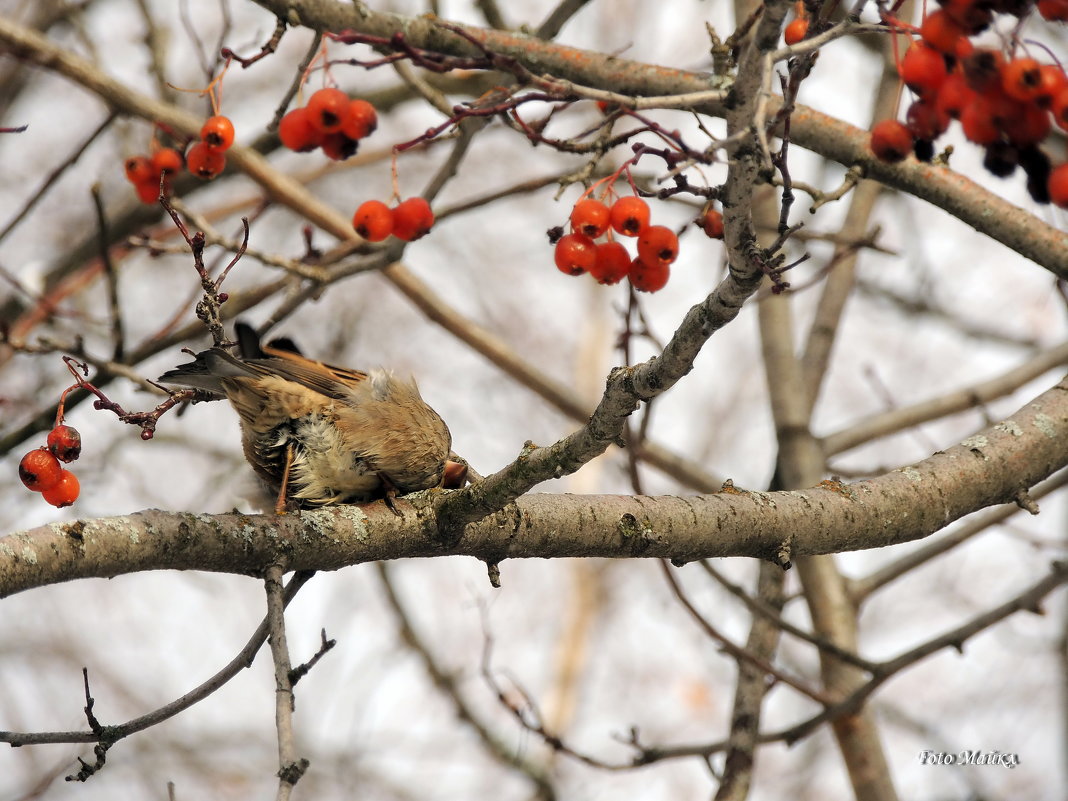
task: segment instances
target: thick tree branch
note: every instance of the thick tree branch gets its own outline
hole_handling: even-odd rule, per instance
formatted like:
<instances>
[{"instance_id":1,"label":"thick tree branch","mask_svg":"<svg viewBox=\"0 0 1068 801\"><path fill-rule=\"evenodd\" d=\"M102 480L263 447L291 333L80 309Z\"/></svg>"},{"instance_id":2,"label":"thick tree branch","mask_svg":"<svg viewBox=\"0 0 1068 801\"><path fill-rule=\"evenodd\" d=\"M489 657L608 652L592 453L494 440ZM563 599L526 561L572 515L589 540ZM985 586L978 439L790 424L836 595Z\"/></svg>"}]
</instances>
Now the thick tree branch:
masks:
<instances>
[{"instance_id":1,"label":"thick tree branch","mask_svg":"<svg viewBox=\"0 0 1068 801\"><path fill-rule=\"evenodd\" d=\"M467 527L458 541L447 546L440 539L435 506L448 494L438 491L415 494L397 503L403 514L397 517L382 503L340 507L279 517L234 514L211 515L149 511L119 517L54 524L0 538L0 596L76 578L109 577L151 569L193 569L258 575L281 558L289 569L334 569L376 559L467 554L492 563L506 559L578 556L670 558L678 563L709 557L746 556L768 559L880 547L919 539L972 512L1012 500L1020 489L1031 486L1068 464L1068 378L1008 418L923 461L870 480L853 483L826 482L810 490L772 493L732 491L693 497L530 495Z\"/></svg>"}]
</instances>

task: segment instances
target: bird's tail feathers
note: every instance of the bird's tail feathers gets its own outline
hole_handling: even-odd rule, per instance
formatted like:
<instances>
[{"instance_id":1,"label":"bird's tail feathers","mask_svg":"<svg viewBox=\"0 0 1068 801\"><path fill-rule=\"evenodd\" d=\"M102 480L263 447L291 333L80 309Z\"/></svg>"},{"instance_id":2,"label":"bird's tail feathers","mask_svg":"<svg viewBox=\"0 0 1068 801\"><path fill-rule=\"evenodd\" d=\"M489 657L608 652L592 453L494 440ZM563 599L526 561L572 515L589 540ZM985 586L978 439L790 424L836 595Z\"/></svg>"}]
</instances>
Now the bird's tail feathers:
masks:
<instances>
[{"instance_id":1,"label":"bird's tail feathers","mask_svg":"<svg viewBox=\"0 0 1068 801\"><path fill-rule=\"evenodd\" d=\"M158 382L165 384L175 384L205 390L221 396L225 394L222 384L223 378L246 377L256 375L254 370L237 358L221 348L213 348L194 355L194 361L179 365L160 376Z\"/></svg>"}]
</instances>

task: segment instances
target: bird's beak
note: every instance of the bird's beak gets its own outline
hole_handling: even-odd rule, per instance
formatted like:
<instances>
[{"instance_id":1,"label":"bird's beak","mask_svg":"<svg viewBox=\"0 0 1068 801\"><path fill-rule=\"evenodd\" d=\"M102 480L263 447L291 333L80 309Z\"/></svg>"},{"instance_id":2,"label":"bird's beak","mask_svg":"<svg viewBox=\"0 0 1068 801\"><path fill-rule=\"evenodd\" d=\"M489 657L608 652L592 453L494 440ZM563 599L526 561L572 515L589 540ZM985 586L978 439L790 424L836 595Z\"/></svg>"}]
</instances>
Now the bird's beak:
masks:
<instances>
[{"instance_id":1,"label":"bird's beak","mask_svg":"<svg viewBox=\"0 0 1068 801\"><path fill-rule=\"evenodd\" d=\"M464 463L452 460L446 460L443 474L442 487L446 489L457 489L463 487L467 481L468 471L468 466Z\"/></svg>"}]
</instances>

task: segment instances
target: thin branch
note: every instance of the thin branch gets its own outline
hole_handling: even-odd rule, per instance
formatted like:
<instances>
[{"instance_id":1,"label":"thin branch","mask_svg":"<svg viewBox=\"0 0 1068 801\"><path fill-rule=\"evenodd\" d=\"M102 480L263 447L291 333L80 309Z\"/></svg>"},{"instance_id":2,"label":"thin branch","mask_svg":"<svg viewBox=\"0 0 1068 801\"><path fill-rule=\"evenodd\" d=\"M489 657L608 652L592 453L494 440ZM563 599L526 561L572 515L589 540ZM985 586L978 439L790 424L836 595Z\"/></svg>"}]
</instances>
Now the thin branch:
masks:
<instances>
[{"instance_id":1,"label":"thin branch","mask_svg":"<svg viewBox=\"0 0 1068 801\"><path fill-rule=\"evenodd\" d=\"M1068 581L1068 562L1053 562L1050 573L1029 588L1006 602L960 626L932 639L892 659L881 662L872 678L838 703L806 721L779 732L762 735L763 742L781 740L791 744L803 738L824 723L856 712L883 683L913 664L949 646L961 653L967 640L1018 611L1040 612L1040 602L1051 592Z\"/></svg>"},{"instance_id":2,"label":"thin branch","mask_svg":"<svg viewBox=\"0 0 1068 801\"><path fill-rule=\"evenodd\" d=\"M995 378L926 401L872 416L822 438L825 453L830 456L855 448L872 440L906 430L923 423L976 407L1008 395L1047 372L1068 363L1068 342L1044 352Z\"/></svg>"},{"instance_id":3,"label":"thin branch","mask_svg":"<svg viewBox=\"0 0 1068 801\"><path fill-rule=\"evenodd\" d=\"M228 47L221 48L220 55L223 60L231 59L240 64L242 68L246 69L262 59L276 52L281 40L287 29L286 19L277 18L275 30L269 40L263 45L258 53L248 57L241 57Z\"/></svg>"},{"instance_id":4,"label":"thin branch","mask_svg":"<svg viewBox=\"0 0 1068 801\"><path fill-rule=\"evenodd\" d=\"M751 663L739 662L733 705L730 718L731 728L728 747L725 755L723 773L713 801L744 801L749 796L755 764L755 753L759 734L763 701L770 688L764 672ZM780 629L769 617L753 617L745 650L760 661L771 662L778 648ZM757 591L761 602L777 616L784 603L785 572L779 566L763 561L759 567Z\"/></svg>"},{"instance_id":5,"label":"thin branch","mask_svg":"<svg viewBox=\"0 0 1068 801\"><path fill-rule=\"evenodd\" d=\"M320 647L314 655L307 661L293 668L289 672L290 685L294 686L315 667L315 666L325 655L337 645L337 641L333 639L327 639L325 628L321 630L321 643Z\"/></svg>"},{"instance_id":6,"label":"thin branch","mask_svg":"<svg viewBox=\"0 0 1068 801\"><path fill-rule=\"evenodd\" d=\"M8 235L40 201L69 168L76 164L82 155L97 138L108 129L117 116L115 112L111 112L82 142L71 154L54 168L22 207L0 232L0 243L4 240Z\"/></svg>"},{"instance_id":7,"label":"thin branch","mask_svg":"<svg viewBox=\"0 0 1068 801\"><path fill-rule=\"evenodd\" d=\"M316 31L312 42L301 61L297 66L295 77L280 101L272 118L266 127L267 132L275 132L281 119L285 114L290 104L303 84L306 72L311 63L319 52L322 42L322 35L321 31Z\"/></svg>"},{"instance_id":8,"label":"thin branch","mask_svg":"<svg viewBox=\"0 0 1068 801\"><path fill-rule=\"evenodd\" d=\"M958 334L979 342L987 342L1035 350L1042 345L1036 336L996 329L997 320L977 320L965 318L958 310L944 307L926 286L911 296L895 288L879 284L873 280L862 277L857 280L857 289L867 297L887 302L909 316L923 316L948 327Z\"/></svg>"},{"instance_id":9,"label":"thin branch","mask_svg":"<svg viewBox=\"0 0 1068 801\"><path fill-rule=\"evenodd\" d=\"M535 35L539 38L548 40L555 39L565 24L579 11L588 4L589 0L562 0L536 30Z\"/></svg>"},{"instance_id":10,"label":"thin branch","mask_svg":"<svg viewBox=\"0 0 1068 801\"><path fill-rule=\"evenodd\" d=\"M495 734L468 701L453 674L440 665L430 646L416 629L395 588L390 566L386 562L378 561L375 565L384 590L386 599L397 618L401 640L417 655L433 684L452 704L459 719L471 727L490 756L497 761L520 772L534 784L539 797L548 801L557 797L550 777L544 768L527 759Z\"/></svg>"},{"instance_id":11,"label":"thin branch","mask_svg":"<svg viewBox=\"0 0 1068 801\"><path fill-rule=\"evenodd\" d=\"M123 362L125 347L125 338L118 286L118 276L110 255L107 218L100 192L99 184L94 183L90 189L96 213L100 244L100 254L106 280L109 316L111 321L112 361Z\"/></svg>"},{"instance_id":12,"label":"thin branch","mask_svg":"<svg viewBox=\"0 0 1068 801\"><path fill-rule=\"evenodd\" d=\"M696 608L684 593L673 573L673 568L665 561L661 563L662 571L676 598L707 636L719 643L723 650L740 663L747 663L809 698L825 706L829 706L832 702L831 697L805 682L779 669L763 658L756 655L737 645L714 627Z\"/></svg>"},{"instance_id":13,"label":"thin branch","mask_svg":"<svg viewBox=\"0 0 1068 801\"><path fill-rule=\"evenodd\" d=\"M168 719L210 696L243 670L251 667L256 654L269 636L268 623L265 617L245 645L228 664L207 680L176 700L147 714L124 723L107 727L108 738L112 743L153 726ZM0 731L0 742L5 742L14 747L25 745L100 742L99 734L95 731L82 731L24 733ZM284 589L284 603L288 604L301 588L314 574L313 570L295 573Z\"/></svg>"},{"instance_id":14,"label":"thin branch","mask_svg":"<svg viewBox=\"0 0 1068 801\"><path fill-rule=\"evenodd\" d=\"M283 567L276 563L266 569L264 579L267 601L267 623L275 676L275 720L278 738L279 769L277 774L279 778L277 801L288 801L294 787L310 765L307 759L297 758L293 726L294 697L292 683L292 669L286 636L284 616Z\"/></svg>"},{"instance_id":15,"label":"thin branch","mask_svg":"<svg viewBox=\"0 0 1068 801\"><path fill-rule=\"evenodd\" d=\"M848 662L869 672L875 671L875 664L846 649L840 647L825 638L817 636L786 621L779 612L761 598L753 598L740 586L729 581L710 564L709 560L701 560L700 565L712 578L734 596L740 599L747 608L755 615L770 621L779 629L813 645L822 651L840 660Z\"/></svg>"}]
</instances>

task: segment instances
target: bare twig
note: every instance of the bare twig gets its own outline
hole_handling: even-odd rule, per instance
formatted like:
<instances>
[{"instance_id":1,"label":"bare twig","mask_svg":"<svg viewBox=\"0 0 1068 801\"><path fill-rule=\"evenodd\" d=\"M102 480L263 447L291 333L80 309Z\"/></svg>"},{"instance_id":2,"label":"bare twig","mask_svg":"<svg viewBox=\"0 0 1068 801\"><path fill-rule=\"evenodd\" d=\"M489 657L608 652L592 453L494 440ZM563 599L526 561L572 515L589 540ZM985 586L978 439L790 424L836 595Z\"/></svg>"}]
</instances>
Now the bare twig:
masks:
<instances>
[{"instance_id":1,"label":"bare twig","mask_svg":"<svg viewBox=\"0 0 1068 801\"><path fill-rule=\"evenodd\" d=\"M755 615L770 621L778 628L815 646L820 650L841 660L849 662L869 672L875 671L875 664L848 650L842 648L822 637L817 636L786 621L776 609L762 598L753 598L741 587L729 581L706 560L700 562L702 567L713 579L741 601Z\"/></svg>"},{"instance_id":2,"label":"bare twig","mask_svg":"<svg viewBox=\"0 0 1068 801\"><path fill-rule=\"evenodd\" d=\"M1042 353L1013 369L997 377L933 399L872 416L823 438L823 446L828 457L840 453L875 439L903 431L923 423L972 408L1005 396L1047 372L1068 363L1068 342Z\"/></svg>"},{"instance_id":3,"label":"bare twig","mask_svg":"<svg viewBox=\"0 0 1068 801\"><path fill-rule=\"evenodd\" d=\"M308 759L297 758L292 719L294 708L293 685L291 675L292 670L286 637L284 614L283 566L276 563L266 568L264 580L267 599L267 622L271 649L275 671L275 719L278 738L279 769L277 774L279 778L277 801L286 801L290 796L294 787L309 766Z\"/></svg>"},{"instance_id":4,"label":"bare twig","mask_svg":"<svg viewBox=\"0 0 1068 801\"><path fill-rule=\"evenodd\" d=\"M231 59L239 63L244 70L267 56L272 54L276 51L287 28L287 24L283 18L277 18L276 23L276 28L269 40L263 45L259 53L249 57L241 57L228 47L222 48L220 54L222 59Z\"/></svg>"},{"instance_id":5,"label":"bare twig","mask_svg":"<svg viewBox=\"0 0 1068 801\"><path fill-rule=\"evenodd\" d=\"M271 120L266 127L268 131L276 131L280 120L284 116L289 105L300 89L306 76L307 69L318 53L322 42L322 32L316 31L313 40L304 57L297 67L295 77L280 102Z\"/></svg>"},{"instance_id":6,"label":"bare twig","mask_svg":"<svg viewBox=\"0 0 1068 801\"><path fill-rule=\"evenodd\" d=\"M107 287L108 306L111 323L112 351L112 361L120 362L124 359L125 343L124 327L118 291L118 277L110 255L107 219L98 183L90 187L97 218L100 243L100 255L104 270Z\"/></svg>"},{"instance_id":7,"label":"bare twig","mask_svg":"<svg viewBox=\"0 0 1068 801\"><path fill-rule=\"evenodd\" d=\"M794 677L774 666L767 660L756 655L737 645L719 631L701 614L687 597L673 574L673 568L669 562L662 561L661 565L663 574L676 598L706 634L720 644L724 651L736 660L756 667L765 674L791 687L803 695L826 706L832 703L831 697L798 678Z\"/></svg>"},{"instance_id":8,"label":"bare twig","mask_svg":"<svg viewBox=\"0 0 1068 801\"><path fill-rule=\"evenodd\" d=\"M112 112L95 128L69 156L52 169L38 188L16 214L0 232L0 243L15 228L46 194L68 169L74 165L89 146L109 127L116 117L116 113ZM18 132L26 129L24 125L22 128L7 130Z\"/></svg>"},{"instance_id":9,"label":"bare twig","mask_svg":"<svg viewBox=\"0 0 1068 801\"><path fill-rule=\"evenodd\" d=\"M548 800L556 797L555 789L545 768L529 760L502 740L481 717L465 696L454 675L441 665L422 635L418 632L394 585L391 568L387 562L377 561L375 565L384 589L386 599L397 618L401 638L419 658L434 685L452 704L459 719L471 727L489 755L497 761L519 771L533 783L538 792L540 798Z\"/></svg>"},{"instance_id":10,"label":"bare twig","mask_svg":"<svg viewBox=\"0 0 1068 801\"><path fill-rule=\"evenodd\" d=\"M806 736L821 724L856 712L883 683L909 666L949 646L961 653L966 641L1018 611L1038 612L1040 602L1051 592L1068 580L1068 562L1054 562L1048 574L1026 590L1006 602L960 626L928 641L892 659L879 663L872 679L857 688L847 697L808 720L784 730L761 737L765 741L782 740L790 744Z\"/></svg>"},{"instance_id":11,"label":"bare twig","mask_svg":"<svg viewBox=\"0 0 1068 801\"><path fill-rule=\"evenodd\" d=\"M207 680L176 700L147 714L124 723L107 727L107 733L112 743L148 728L170 718L210 696L243 670L251 667L256 654L268 637L268 625L265 617L244 646L229 663ZM98 731L82 731L21 733L0 730L0 742L5 742L14 747L27 745L100 742ZM284 590L284 604L288 604L297 593L314 575L314 571L302 571L294 574Z\"/></svg>"}]
</instances>

